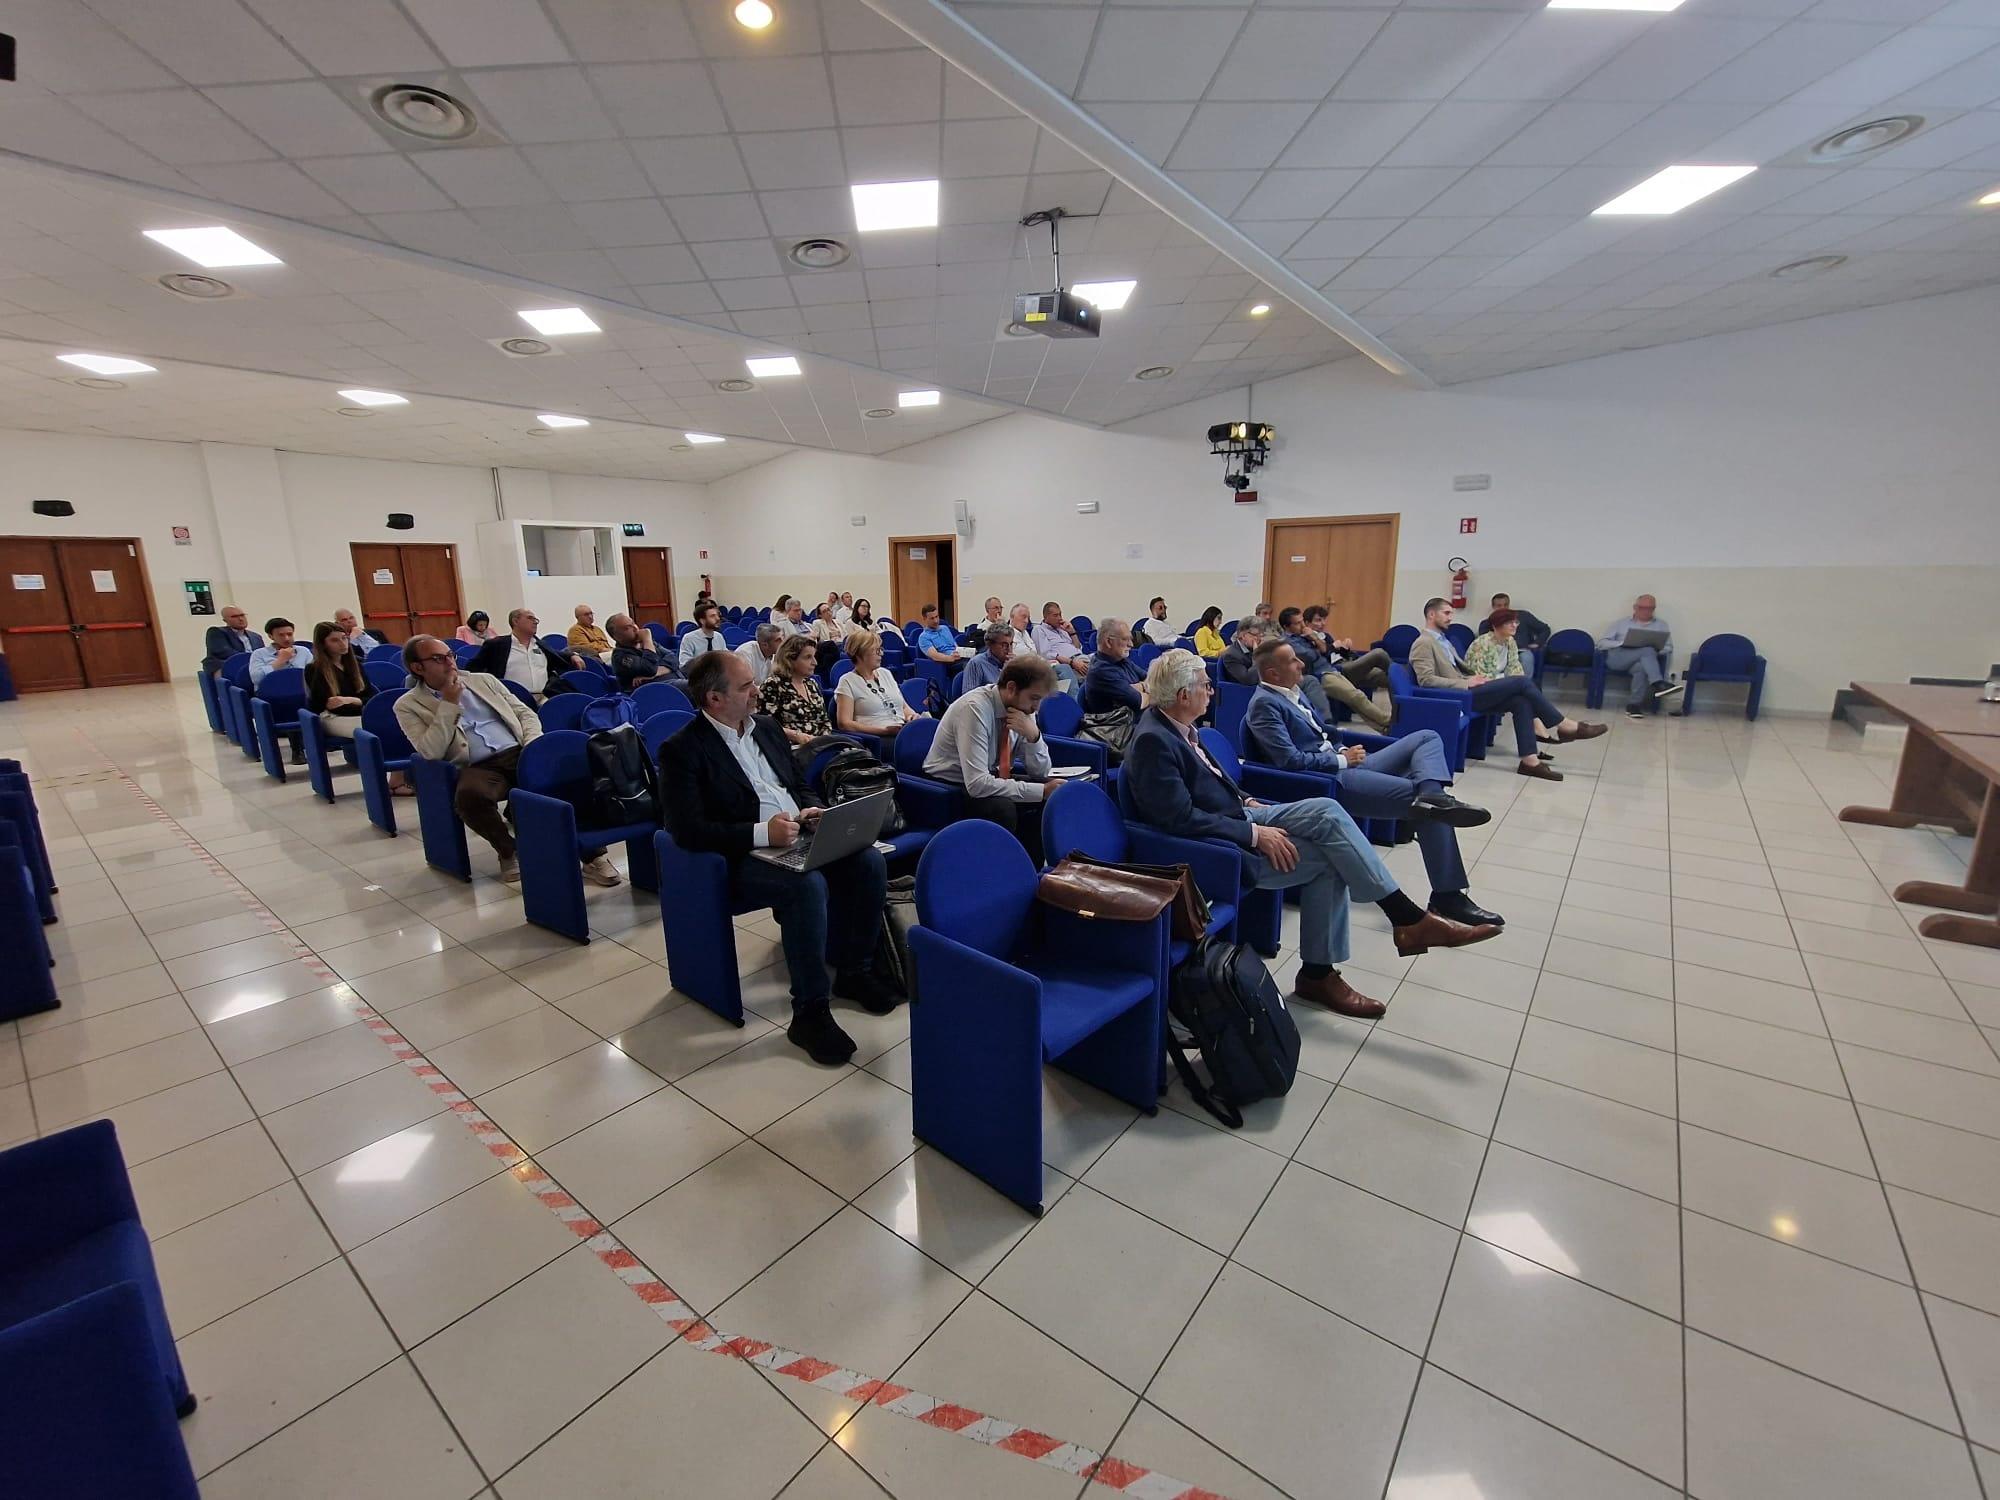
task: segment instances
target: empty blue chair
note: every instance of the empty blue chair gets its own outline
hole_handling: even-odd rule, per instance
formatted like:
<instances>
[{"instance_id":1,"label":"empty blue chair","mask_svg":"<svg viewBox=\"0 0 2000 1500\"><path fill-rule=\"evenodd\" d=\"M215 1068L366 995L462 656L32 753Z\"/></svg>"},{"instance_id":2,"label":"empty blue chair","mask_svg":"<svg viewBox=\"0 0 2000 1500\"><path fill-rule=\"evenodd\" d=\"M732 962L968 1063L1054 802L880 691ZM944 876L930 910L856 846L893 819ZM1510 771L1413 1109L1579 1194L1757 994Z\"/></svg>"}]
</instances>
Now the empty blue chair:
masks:
<instances>
[{"instance_id":1,"label":"empty blue chair","mask_svg":"<svg viewBox=\"0 0 2000 1500\"><path fill-rule=\"evenodd\" d=\"M18 760L0 759L0 824L13 824L25 855L42 923L51 925L59 919L52 900L59 888L49 856L36 802L30 782Z\"/></svg>"},{"instance_id":2,"label":"empty blue chair","mask_svg":"<svg viewBox=\"0 0 2000 1500\"><path fill-rule=\"evenodd\" d=\"M544 730L578 729L584 711L593 700L591 696L581 693L566 693L552 697L539 706L536 711Z\"/></svg>"},{"instance_id":3,"label":"empty blue chair","mask_svg":"<svg viewBox=\"0 0 2000 1500\"><path fill-rule=\"evenodd\" d=\"M224 733L221 705L217 691L216 679L204 668L197 671L197 682L205 713L212 730L217 733Z\"/></svg>"},{"instance_id":4,"label":"empty blue chair","mask_svg":"<svg viewBox=\"0 0 2000 1500\"><path fill-rule=\"evenodd\" d=\"M31 850L17 825L11 822L0 822L0 950L9 954L8 984L0 989L0 1022L56 1008L60 1003L51 975L51 955L44 930L45 917Z\"/></svg>"},{"instance_id":5,"label":"empty blue chair","mask_svg":"<svg viewBox=\"0 0 2000 1500\"><path fill-rule=\"evenodd\" d=\"M1697 681L1747 684L1748 689L1745 704L1745 719L1755 720L1758 714L1767 663L1748 638L1737 634L1719 634L1706 639L1690 659L1682 675L1684 691L1680 713L1685 715L1693 712Z\"/></svg>"},{"instance_id":6,"label":"empty blue chair","mask_svg":"<svg viewBox=\"0 0 2000 1500\"><path fill-rule=\"evenodd\" d=\"M722 634L725 644L732 650L746 643L753 638L753 632L732 625L724 627Z\"/></svg>"},{"instance_id":7,"label":"empty blue chair","mask_svg":"<svg viewBox=\"0 0 2000 1500\"><path fill-rule=\"evenodd\" d=\"M607 677L586 669L565 671L561 675L561 680L576 693L591 697L602 696L613 690Z\"/></svg>"},{"instance_id":8,"label":"empty blue chair","mask_svg":"<svg viewBox=\"0 0 2000 1500\"><path fill-rule=\"evenodd\" d=\"M1389 627L1383 638L1373 644L1385 650L1395 662L1407 663L1409 651L1420 633L1416 626L1400 624Z\"/></svg>"},{"instance_id":9,"label":"empty blue chair","mask_svg":"<svg viewBox=\"0 0 2000 1500\"><path fill-rule=\"evenodd\" d=\"M368 661L363 664L363 672L366 679L377 691L398 690L408 686L408 673L400 657L392 661Z\"/></svg>"},{"instance_id":10,"label":"empty blue chair","mask_svg":"<svg viewBox=\"0 0 2000 1500\"><path fill-rule=\"evenodd\" d=\"M529 921L584 943L590 938L579 858L580 851L623 842L627 847L629 879L636 888L650 892L660 889L652 836L660 829L657 818L640 823L601 825L591 819L592 773L587 754L588 736L577 730L552 730L521 748L509 804L516 834L524 912Z\"/></svg>"},{"instance_id":11,"label":"empty blue chair","mask_svg":"<svg viewBox=\"0 0 2000 1500\"><path fill-rule=\"evenodd\" d=\"M398 833L393 796L388 779L390 772L407 772L414 753L393 711L402 690L379 692L362 705L361 725L354 737L354 754L369 822L393 836Z\"/></svg>"},{"instance_id":12,"label":"empty blue chair","mask_svg":"<svg viewBox=\"0 0 2000 1500\"><path fill-rule=\"evenodd\" d=\"M1035 902L1038 874L1016 838L991 823L965 820L933 837L918 865L915 894L920 924L909 932L916 988L910 1012L913 1133L1034 1214L1041 1211L1043 1173L1041 1069L1046 1061L1150 1114L1158 1105L1161 1059L1160 953L1165 943L1166 912L1145 923L1089 922Z\"/></svg>"},{"instance_id":13,"label":"empty blue chair","mask_svg":"<svg viewBox=\"0 0 2000 1500\"><path fill-rule=\"evenodd\" d=\"M403 659L403 646L395 643L386 643L370 649L364 659L364 664L380 661L394 662L400 665Z\"/></svg>"},{"instance_id":14,"label":"empty blue chair","mask_svg":"<svg viewBox=\"0 0 2000 1500\"><path fill-rule=\"evenodd\" d=\"M667 711L693 712L693 705L679 685L671 682L657 681L642 684L631 695L633 722L642 723L654 714Z\"/></svg>"},{"instance_id":15,"label":"empty blue chair","mask_svg":"<svg viewBox=\"0 0 2000 1500\"><path fill-rule=\"evenodd\" d=\"M1452 643L1461 657L1469 649L1475 638L1473 630L1462 622L1455 621L1443 632Z\"/></svg>"},{"instance_id":16,"label":"empty blue chair","mask_svg":"<svg viewBox=\"0 0 2000 1500\"><path fill-rule=\"evenodd\" d=\"M473 878L468 845L463 825L455 811L455 797L458 769L448 762L412 756L404 772L415 789L424 857L429 866L468 882Z\"/></svg>"},{"instance_id":17,"label":"empty blue chair","mask_svg":"<svg viewBox=\"0 0 2000 1500\"><path fill-rule=\"evenodd\" d=\"M1594 639L1586 631L1571 628L1555 632L1536 655L1536 680L1539 686L1551 673L1559 678L1570 673L1584 677L1587 695L1593 678L1597 652Z\"/></svg>"},{"instance_id":18,"label":"empty blue chair","mask_svg":"<svg viewBox=\"0 0 2000 1500\"><path fill-rule=\"evenodd\" d=\"M237 744L247 758L256 758L254 725L250 721L248 704L250 685L248 675L249 652L236 653L225 661L218 675L217 690L225 721L225 731L232 743Z\"/></svg>"},{"instance_id":19,"label":"empty blue chair","mask_svg":"<svg viewBox=\"0 0 2000 1500\"><path fill-rule=\"evenodd\" d=\"M281 782L286 781L285 750L290 737L297 733L305 699L304 672L299 668L284 668L268 672L249 701L266 775Z\"/></svg>"},{"instance_id":20,"label":"empty blue chair","mask_svg":"<svg viewBox=\"0 0 2000 1500\"><path fill-rule=\"evenodd\" d=\"M549 633L540 637L541 643L550 651L561 657L567 657L571 651L565 635L556 633Z\"/></svg>"},{"instance_id":21,"label":"empty blue chair","mask_svg":"<svg viewBox=\"0 0 2000 1500\"><path fill-rule=\"evenodd\" d=\"M1109 749L1101 742L1083 737L1080 733L1083 715L1079 700L1066 693L1056 692L1048 695L1041 702L1036 717L1054 765L1063 766L1075 765L1087 767L1109 781L1116 773L1111 766Z\"/></svg>"},{"instance_id":22,"label":"empty blue chair","mask_svg":"<svg viewBox=\"0 0 2000 1500\"><path fill-rule=\"evenodd\" d=\"M640 734L648 753L657 764L661 747L667 739L693 721L695 716L690 712L669 709L652 715L639 723Z\"/></svg>"}]
</instances>

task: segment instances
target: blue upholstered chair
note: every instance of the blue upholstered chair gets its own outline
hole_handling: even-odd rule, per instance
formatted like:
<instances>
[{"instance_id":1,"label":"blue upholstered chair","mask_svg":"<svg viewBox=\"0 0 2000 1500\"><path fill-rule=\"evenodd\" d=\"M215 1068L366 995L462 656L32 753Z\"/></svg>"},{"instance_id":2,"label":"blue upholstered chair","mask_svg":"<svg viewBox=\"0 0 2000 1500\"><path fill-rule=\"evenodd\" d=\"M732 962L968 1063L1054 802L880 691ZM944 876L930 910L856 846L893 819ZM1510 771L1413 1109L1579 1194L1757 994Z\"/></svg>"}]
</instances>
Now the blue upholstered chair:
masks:
<instances>
[{"instance_id":1,"label":"blue upholstered chair","mask_svg":"<svg viewBox=\"0 0 2000 1500\"><path fill-rule=\"evenodd\" d=\"M657 762L660 750L666 739L694 720L693 712L669 709L649 716L639 723L641 737L649 755Z\"/></svg>"},{"instance_id":2,"label":"blue upholstered chair","mask_svg":"<svg viewBox=\"0 0 2000 1500\"><path fill-rule=\"evenodd\" d=\"M1215 683L1215 691L1211 710L1215 726L1231 744L1241 748L1243 741L1243 726L1255 688L1223 678L1216 672L1210 674Z\"/></svg>"},{"instance_id":3,"label":"blue upholstered chair","mask_svg":"<svg viewBox=\"0 0 2000 1500\"><path fill-rule=\"evenodd\" d=\"M909 933L916 989L910 1014L914 1134L1036 1215L1042 1201L1042 1066L1047 1061L1148 1113L1156 1110L1160 1084L1162 1011L1159 972L1168 919L1165 912L1147 923L1099 923L1061 913L1034 900L1039 875L1016 838L991 823L966 820L934 837L918 865L915 894L920 924Z\"/></svg>"},{"instance_id":4,"label":"blue upholstered chair","mask_svg":"<svg viewBox=\"0 0 2000 1500\"><path fill-rule=\"evenodd\" d=\"M391 692L379 692L362 705L361 725L354 737L354 754L369 822L393 836L398 832L394 808L395 799L387 782L390 772L407 772L414 753L393 711L402 690Z\"/></svg>"},{"instance_id":5,"label":"blue upholstered chair","mask_svg":"<svg viewBox=\"0 0 2000 1500\"><path fill-rule=\"evenodd\" d=\"M567 657L571 649L568 644L566 635L557 633L547 633L540 638L541 642L546 648L560 657Z\"/></svg>"},{"instance_id":6,"label":"blue upholstered chair","mask_svg":"<svg viewBox=\"0 0 2000 1500\"><path fill-rule=\"evenodd\" d=\"M449 639L446 643L453 652L455 660L461 669L466 668L481 648L477 644Z\"/></svg>"},{"instance_id":7,"label":"blue upholstered chair","mask_svg":"<svg viewBox=\"0 0 2000 1500\"><path fill-rule=\"evenodd\" d=\"M1454 621L1451 625L1447 626L1444 633L1457 650L1461 657L1470 647L1476 637L1474 631L1462 622Z\"/></svg>"},{"instance_id":8,"label":"blue upholstered chair","mask_svg":"<svg viewBox=\"0 0 2000 1500\"><path fill-rule=\"evenodd\" d=\"M464 827L455 811L455 793L459 770L447 761L428 759L412 755L404 772L415 789L422 844L427 865L468 882L472 875L469 851Z\"/></svg>"},{"instance_id":9,"label":"blue upholstered chair","mask_svg":"<svg viewBox=\"0 0 2000 1500\"><path fill-rule=\"evenodd\" d=\"M906 703L914 712L921 713L926 711L928 699L928 681L913 677L901 682L901 691Z\"/></svg>"},{"instance_id":10,"label":"blue upholstered chair","mask_svg":"<svg viewBox=\"0 0 2000 1500\"><path fill-rule=\"evenodd\" d=\"M1574 673L1583 677L1588 695L1593 679L1597 653L1594 639L1585 631L1573 628L1555 632L1536 654L1536 682L1541 686L1551 674L1559 678Z\"/></svg>"},{"instance_id":11,"label":"blue upholstered chair","mask_svg":"<svg viewBox=\"0 0 2000 1500\"><path fill-rule=\"evenodd\" d=\"M332 744L339 743L346 749L352 741L336 741L326 734L321 724L320 716L309 711L301 711L298 716L298 733L310 785L314 794L330 803L336 801L336 793L331 774L330 753Z\"/></svg>"},{"instance_id":12,"label":"blue upholstered chair","mask_svg":"<svg viewBox=\"0 0 2000 1500\"><path fill-rule=\"evenodd\" d=\"M566 693L550 698L535 709L544 730L576 729L593 696L580 693Z\"/></svg>"},{"instance_id":13,"label":"blue upholstered chair","mask_svg":"<svg viewBox=\"0 0 2000 1500\"><path fill-rule=\"evenodd\" d=\"M244 752L254 759L254 728L250 726L247 707L249 686L248 667L250 652L241 652L230 657L223 663L216 680L218 702L223 714L225 733L232 743L242 747L246 738L253 739L253 747Z\"/></svg>"},{"instance_id":14,"label":"blue upholstered chair","mask_svg":"<svg viewBox=\"0 0 2000 1500\"><path fill-rule=\"evenodd\" d=\"M45 923L31 849L16 823L0 821L0 950L10 955L7 986L0 987L0 1022L57 1008L60 1002L51 975L52 959L44 929Z\"/></svg>"},{"instance_id":15,"label":"blue upholstered chair","mask_svg":"<svg viewBox=\"0 0 2000 1500\"><path fill-rule=\"evenodd\" d=\"M566 671L560 674L560 680L576 693L590 697L601 696L613 691L612 685L607 675L586 669Z\"/></svg>"},{"instance_id":16,"label":"blue upholstered chair","mask_svg":"<svg viewBox=\"0 0 2000 1500\"><path fill-rule=\"evenodd\" d=\"M217 680L204 667L196 672L198 689L211 730L217 733L225 733L219 694L217 690Z\"/></svg>"},{"instance_id":17,"label":"blue upholstered chair","mask_svg":"<svg viewBox=\"0 0 2000 1500\"><path fill-rule=\"evenodd\" d=\"M1080 733L1083 713L1078 699L1066 693L1054 692L1042 699L1036 716L1053 764L1060 766L1084 766L1106 779L1108 789L1116 773L1111 766L1108 748L1100 742L1082 737Z\"/></svg>"},{"instance_id":18,"label":"blue upholstered chair","mask_svg":"<svg viewBox=\"0 0 2000 1500\"><path fill-rule=\"evenodd\" d=\"M1239 908L1243 897L1243 866L1234 849L1213 841L1175 837L1144 824L1126 821L1108 791L1092 782L1071 782L1056 789L1044 803L1042 818L1043 849L1050 867L1073 852L1104 861L1188 865L1198 888L1210 903L1209 935L1228 941L1237 941ZM1169 939L1169 964L1187 956L1188 942Z\"/></svg>"},{"instance_id":19,"label":"blue upholstered chair","mask_svg":"<svg viewBox=\"0 0 2000 1500\"><path fill-rule=\"evenodd\" d=\"M1454 774L1463 772L1468 755L1473 753L1474 719L1481 717L1472 713L1469 693L1461 690L1419 688L1406 662L1392 661L1388 672L1395 727L1400 736L1418 729L1430 729L1439 734ZM1483 758L1485 743L1482 730L1476 758Z\"/></svg>"},{"instance_id":20,"label":"blue upholstered chair","mask_svg":"<svg viewBox=\"0 0 2000 1500\"><path fill-rule=\"evenodd\" d=\"M654 681L641 685L631 695L634 722L642 723L654 714L670 710L693 713L693 705L680 686L671 682Z\"/></svg>"},{"instance_id":21,"label":"blue upholstered chair","mask_svg":"<svg viewBox=\"0 0 2000 1500\"><path fill-rule=\"evenodd\" d=\"M1420 633L1416 627L1405 624L1398 624L1389 628L1382 639L1373 644L1385 650L1394 662L1407 663L1410 649Z\"/></svg>"},{"instance_id":22,"label":"blue upholstered chair","mask_svg":"<svg viewBox=\"0 0 2000 1500\"><path fill-rule=\"evenodd\" d=\"M0 1152L0 1303L0 1328L10 1329L120 1283L137 1289L146 1338L126 1343L119 1353L133 1388L145 1388L169 1411L185 1417L195 1409L163 1302L148 1238L140 1219L113 1124L97 1120ZM95 1365L109 1354L88 1345L75 1345L47 1373ZM9 1486L18 1482L19 1448L10 1446ZM102 1494L132 1493L119 1488Z\"/></svg>"},{"instance_id":23,"label":"blue upholstered chair","mask_svg":"<svg viewBox=\"0 0 2000 1500\"><path fill-rule=\"evenodd\" d=\"M402 689L407 685L408 672L399 655L395 660L384 661L370 660L363 663L363 672L367 682L378 691Z\"/></svg>"},{"instance_id":24,"label":"blue upholstered chair","mask_svg":"<svg viewBox=\"0 0 2000 1500\"><path fill-rule=\"evenodd\" d=\"M266 775L281 782L286 781L285 750L290 736L298 732L299 720L304 711L305 690L303 669L285 668L268 672L249 701Z\"/></svg>"},{"instance_id":25,"label":"blue upholstered chair","mask_svg":"<svg viewBox=\"0 0 2000 1500\"><path fill-rule=\"evenodd\" d=\"M660 890L653 843L658 820L604 826L590 820L592 774L587 755L588 736L577 730L552 730L521 748L509 801L517 843L524 913L528 921L584 943L590 939L578 856L581 850L623 842L627 847L629 879L637 889Z\"/></svg>"},{"instance_id":26,"label":"blue upholstered chair","mask_svg":"<svg viewBox=\"0 0 2000 1500\"><path fill-rule=\"evenodd\" d=\"M364 664L380 661L392 662L400 665L402 661L403 645L394 643L385 643L370 649L364 658Z\"/></svg>"},{"instance_id":27,"label":"blue upholstered chair","mask_svg":"<svg viewBox=\"0 0 2000 1500\"><path fill-rule=\"evenodd\" d=\"M1684 691L1680 713L1684 715L1693 713L1697 682L1746 683L1745 718L1754 721L1758 714L1767 663L1748 638L1737 634L1719 634L1706 639L1690 659L1682 675Z\"/></svg>"},{"instance_id":28,"label":"blue upholstered chair","mask_svg":"<svg viewBox=\"0 0 2000 1500\"><path fill-rule=\"evenodd\" d=\"M725 626L721 633L725 643L732 650L746 643L753 638L755 632L747 630L735 625Z\"/></svg>"},{"instance_id":29,"label":"blue upholstered chair","mask_svg":"<svg viewBox=\"0 0 2000 1500\"><path fill-rule=\"evenodd\" d=\"M52 900L59 888L55 876L31 783L20 761L0 757L0 824L14 824L25 853L42 923L51 925L59 919Z\"/></svg>"}]
</instances>

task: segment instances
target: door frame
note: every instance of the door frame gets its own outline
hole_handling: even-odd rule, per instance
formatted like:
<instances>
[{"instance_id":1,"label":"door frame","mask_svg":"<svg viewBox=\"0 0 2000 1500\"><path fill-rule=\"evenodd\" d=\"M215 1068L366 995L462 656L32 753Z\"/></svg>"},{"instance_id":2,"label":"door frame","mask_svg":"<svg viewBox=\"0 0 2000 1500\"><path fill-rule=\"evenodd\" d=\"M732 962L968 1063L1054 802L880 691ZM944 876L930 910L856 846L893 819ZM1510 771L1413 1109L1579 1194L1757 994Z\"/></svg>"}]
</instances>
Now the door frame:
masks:
<instances>
[{"instance_id":1,"label":"door frame","mask_svg":"<svg viewBox=\"0 0 2000 1500\"><path fill-rule=\"evenodd\" d=\"M1279 600L1274 593L1277 546L1277 538L1285 526L1338 526L1389 523L1391 543L1387 594L1393 601L1397 566L1400 556L1400 512L1345 515L1267 517L1265 521L1264 563L1261 598L1271 603L1274 611L1283 607L1286 601ZM1303 600L1291 602L1303 607L1311 603L1327 601Z\"/></svg>"},{"instance_id":2,"label":"door frame","mask_svg":"<svg viewBox=\"0 0 2000 1500\"><path fill-rule=\"evenodd\" d=\"M158 600L153 588L143 538L131 536L91 536L60 534L0 536L0 541L25 541L61 544L68 541L125 543L131 546L138 566L149 625L154 638L156 666L159 674L157 682L163 684L173 681Z\"/></svg>"},{"instance_id":3,"label":"door frame","mask_svg":"<svg viewBox=\"0 0 2000 1500\"><path fill-rule=\"evenodd\" d=\"M633 550L644 550L664 553L667 579L667 610L670 615L678 615L675 598L672 547L660 544L649 544L643 540L621 539L619 562L624 578L628 612L638 606L633 597L633 587L631 569L626 564L626 554ZM676 621L669 621L670 630Z\"/></svg>"},{"instance_id":4,"label":"door frame","mask_svg":"<svg viewBox=\"0 0 2000 1500\"><path fill-rule=\"evenodd\" d=\"M913 613L903 610L898 587L895 549L901 545L917 544L934 546L939 543L952 544L951 569L951 596L956 605L959 578L957 548L960 538L954 532L889 537L887 541L889 549L891 610L899 629L904 620L917 617Z\"/></svg>"}]
</instances>

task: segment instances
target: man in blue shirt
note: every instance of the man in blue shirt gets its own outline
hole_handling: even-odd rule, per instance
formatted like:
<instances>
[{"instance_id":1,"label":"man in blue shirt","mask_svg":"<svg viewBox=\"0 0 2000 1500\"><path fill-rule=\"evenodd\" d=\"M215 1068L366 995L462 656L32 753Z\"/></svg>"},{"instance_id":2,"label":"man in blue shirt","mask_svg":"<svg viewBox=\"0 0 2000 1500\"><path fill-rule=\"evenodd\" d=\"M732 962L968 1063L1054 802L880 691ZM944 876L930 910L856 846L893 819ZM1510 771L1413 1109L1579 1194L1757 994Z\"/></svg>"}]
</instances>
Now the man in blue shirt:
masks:
<instances>
[{"instance_id":1,"label":"man in blue shirt","mask_svg":"<svg viewBox=\"0 0 2000 1500\"><path fill-rule=\"evenodd\" d=\"M248 674L253 688L259 685L271 671L289 668L303 668L311 658L310 648L294 642L295 628L293 622L282 618L274 618L267 621L265 628L266 643L253 651L248 664Z\"/></svg>"},{"instance_id":2,"label":"man in blue shirt","mask_svg":"<svg viewBox=\"0 0 2000 1500\"><path fill-rule=\"evenodd\" d=\"M996 622L990 620L982 625L985 649L965 663L963 688L967 691L998 682L1002 669L1012 652L1015 641L1013 627L1004 620Z\"/></svg>"},{"instance_id":3,"label":"man in blue shirt","mask_svg":"<svg viewBox=\"0 0 2000 1500\"><path fill-rule=\"evenodd\" d=\"M934 604L925 604L920 611L921 630L916 643L918 651L930 660L955 666L959 661L957 636L951 628L941 622L938 607Z\"/></svg>"},{"instance_id":4,"label":"man in blue shirt","mask_svg":"<svg viewBox=\"0 0 2000 1500\"><path fill-rule=\"evenodd\" d=\"M1128 708L1136 716L1145 707L1141 687L1146 675L1129 658L1134 643L1129 624L1119 619L1107 619L1099 626L1096 653L1084 685L1082 707L1086 714L1108 712L1121 707Z\"/></svg>"}]
</instances>

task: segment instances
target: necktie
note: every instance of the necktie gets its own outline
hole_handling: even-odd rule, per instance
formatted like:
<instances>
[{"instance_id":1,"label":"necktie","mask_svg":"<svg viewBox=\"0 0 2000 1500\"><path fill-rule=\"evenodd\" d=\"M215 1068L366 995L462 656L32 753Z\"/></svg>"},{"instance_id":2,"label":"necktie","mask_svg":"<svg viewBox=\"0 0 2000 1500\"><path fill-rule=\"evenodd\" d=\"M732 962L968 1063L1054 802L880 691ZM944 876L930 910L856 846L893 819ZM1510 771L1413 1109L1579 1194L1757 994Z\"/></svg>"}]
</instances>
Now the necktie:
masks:
<instances>
[{"instance_id":1,"label":"necktie","mask_svg":"<svg viewBox=\"0 0 2000 1500\"><path fill-rule=\"evenodd\" d=\"M1012 747L1012 734L1003 721L1000 729L1001 743L996 760L995 775L1002 780L1010 779L1011 771Z\"/></svg>"}]
</instances>

